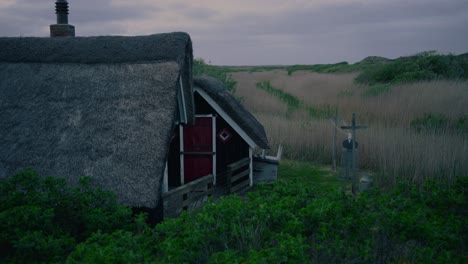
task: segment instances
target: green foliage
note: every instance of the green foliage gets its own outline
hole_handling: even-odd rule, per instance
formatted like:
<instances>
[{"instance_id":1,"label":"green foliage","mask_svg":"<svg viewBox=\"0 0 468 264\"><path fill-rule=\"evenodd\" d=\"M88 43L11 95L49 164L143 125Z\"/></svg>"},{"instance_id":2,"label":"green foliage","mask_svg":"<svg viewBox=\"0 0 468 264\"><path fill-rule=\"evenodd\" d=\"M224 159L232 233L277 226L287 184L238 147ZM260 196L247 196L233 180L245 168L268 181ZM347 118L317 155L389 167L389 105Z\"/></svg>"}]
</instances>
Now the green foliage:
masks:
<instances>
[{"instance_id":1,"label":"green foliage","mask_svg":"<svg viewBox=\"0 0 468 264\"><path fill-rule=\"evenodd\" d=\"M296 97L280 89L273 87L269 81L266 81L255 84L257 88L263 90L277 98L286 103L288 107L288 111L291 112L297 110L300 106L301 105L300 100Z\"/></svg>"},{"instance_id":2,"label":"green foliage","mask_svg":"<svg viewBox=\"0 0 468 264\"><path fill-rule=\"evenodd\" d=\"M111 193L90 187L91 178L81 178L79 184L72 188L67 185L65 179L50 177L41 178L34 170L26 169L8 179L1 179L0 184L0 230L0 260L6 260L10 262L53 262L60 261L73 250L76 245L89 237L95 231L109 232L127 226L131 220L131 211L117 204L114 197Z\"/></svg>"},{"instance_id":3,"label":"green foliage","mask_svg":"<svg viewBox=\"0 0 468 264\"><path fill-rule=\"evenodd\" d=\"M224 84L227 90L234 94L236 90L237 81L235 81L233 77L228 73L228 70L222 67L215 66L206 63L203 59L199 58L200 59L194 59L193 64L193 68L192 68L194 76L200 76L205 75L213 77L221 80Z\"/></svg>"},{"instance_id":4,"label":"green foliage","mask_svg":"<svg viewBox=\"0 0 468 264\"><path fill-rule=\"evenodd\" d=\"M74 252L69 255L66 262L69 263L107 263L111 264L118 263L144 263L146 259L150 258L152 253L151 244L151 233L149 229L145 233L141 233L137 235L131 232L122 230L118 230L112 233L103 233L99 231L93 234L86 242L79 244Z\"/></svg>"},{"instance_id":5,"label":"green foliage","mask_svg":"<svg viewBox=\"0 0 468 264\"><path fill-rule=\"evenodd\" d=\"M289 76L296 71L310 71L320 73L346 73L360 71L370 68L378 64L383 64L389 62L390 60L385 58L379 57L368 57L362 61L354 64L350 64L347 62L341 62L333 64L319 64L307 65L271 66L227 66L221 67L224 71L229 72L257 72L277 70L286 70Z\"/></svg>"},{"instance_id":6,"label":"green foliage","mask_svg":"<svg viewBox=\"0 0 468 264\"><path fill-rule=\"evenodd\" d=\"M389 84L376 84L371 86L362 94L365 96L377 96L389 92L391 87Z\"/></svg>"},{"instance_id":7,"label":"green foliage","mask_svg":"<svg viewBox=\"0 0 468 264\"><path fill-rule=\"evenodd\" d=\"M359 62L355 64L358 65L365 66L363 65L369 66L373 66L373 65L386 63L392 61L389 59L384 57L374 56L368 56Z\"/></svg>"},{"instance_id":8,"label":"green foliage","mask_svg":"<svg viewBox=\"0 0 468 264\"><path fill-rule=\"evenodd\" d=\"M359 62L354 64L350 64L343 62L332 64L299 65L283 66L261 66L239 67L216 67L225 72L247 71L252 72L278 70L286 70L290 76L293 72L300 70L322 73L338 73L361 72L356 78L356 82L370 85L379 84L391 84L405 82L411 82L423 80L446 79L468 79L468 60L466 55L454 56L456 55L444 55L438 54L434 51L425 51L412 56L402 57L392 60L386 58L373 56L366 58Z\"/></svg>"},{"instance_id":9,"label":"green foliage","mask_svg":"<svg viewBox=\"0 0 468 264\"><path fill-rule=\"evenodd\" d=\"M232 72L251 72L249 73L256 72L270 71L277 70L285 70L287 66L224 66L226 67L222 67L225 71Z\"/></svg>"},{"instance_id":10,"label":"green foliage","mask_svg":"<svg viewBox=\"0 0 468 264\"><path fill-rule=\"evenodd\" d=\"M346 62L339 62L341 63L329 64L302 65L280 66L256 66L234 67L223 67L226 71L233 72L239 72L243 71L254 72L268 71L277 70L286 70L290 76L294 71L311 71L321 73L342 73L351 72L359 70L364 66L360 65L351 65Z\"/></svg>"},{"instance_id":11,"label":"green foliage","mask_svg":"<svg viewBox=\"0 0 468 264\"><path fill-rule=\"evenodd\" d=\"M451 130L463 132L468 132L468 116L462 116L455 120L451 120L446 116L442 114L430 113L426 113L421 117L413 119L410 124L412 128L416 129L418 131L429 130L438 131Z\"/></svg>"},{"instance_id":12,"label":"green foliage","mask_svg":"<svg viewBox=\"0 0 468 264\"><path fill-rule=\"evenodd\" d=\"M323 105L319 106L306 106L306 109L310 117L315 118L327 118L335 113L335 111L336 107L331 105Z\"/></svg>"},{"instance_id":13,"label":"green foliage","mask_svg":"<svg viewBox=\"0 0 468 264\"><path fill-rule=\"evenodd\" d=\"M288 106L288 112L290 113L299 109L304 108L308 113L310 117L317 118L325 118L329 116L335 112L335 107L330 105L314 106L309 106L300 100L295 96L288 93L271 85L270 81L264 81L256 84L257 88L265 91L271 95L277 98Z\"/></svg>"},{"instance_id":14,"label":"green foliage","mask_svg":"<svg viewBox=\"0 0 468 264\"><path fill-rule=\"evenodd\" d=\"M349 62L339 62L341 63L331 64L326 64L304 65L297 65L287 66L286 69L288 71L288 75L291 75L293 72L301 70L307 71L311 71L321 73L337 73L350 72L355 70L352 66L347 63Z\"/></svg>"},{"instance_id":15,"label":"green foliage","mask_svg":"<svg viewBox=\"0 0 468 264\"><path fill-rule=\"evenodd\" d=\"M179 218L166 220L153 230L135 234L118 232L108 235L96 234L70 255L69 262L96 262L105 263L144 262L167 263L390 263L402 262L421 263L434 261L442 263L462 263L467 261L464 251L467 225L465 217L468 178L462 178L453 186L440 185L436 182L428 182L421 191L410 183L402 182L395 190L385 191L375 189L357 196L348 195L340 188L332 188L341 185L334 179L326 179L327 185L314 185L318 170L312 166L305 168L302 163L288 162L286 168L293 168L293 173L289 175L284 167L280 172L283 177L272 184L256 186L246 197L228 196L216 202L212 202L197 211L185 212Z\"/></svg>"},{"instance_id":16,"label":"green foliage","mask_svg":"<svg viewBox=\"0 0 468 264\"><path fill-rule=\"evenodd\" d=\"M442 55L438 54L433 51L423 52L413 56L407 57L401 57L390 62L377 64L372 67L368 67L363 70L360 75L355 78L357 82L371 85L378 84L392 84L406 82L412 82L425 80L446 79L468 79L468 60L463 57L452 55Z\"/></svg>"},{"instance_id":17,"label":"green foliage","mask_svg":"<svg viewBox=\"0 0 468 264\"><path fill-rule=\"evenodd\" d=\"M420 189L408 182L401 181L395 189L386 191L373 189L356 196L347 194L342 183L333 178L320 179L322 172L314 166L304 163L287 161L280 168L280 179L271 184L258 185L244 197L233 195L225 197L215 202L211 201L198 210L185 212L178 218L166 220L152 229L145 224L145 215L139 215L130 226L129 216L122 218L112 227L98 226L104 221L95 221L90 230L88 223L82 222L81 232L72 232L77 227L69 225L70 216L57 213L58 204L69 206L73 200L78 212L71 216L85 219L86 210L99 207L93 203L104 205L99 213L91 210L92 214L99 214L107 210L101 217L119 217L113 201L108 196L89 188L89 180L83 180L79 187L68 188L61 179L49 178L40 178L30 169L0 183L1 213L0 221L1 229L2 261L22 263L42 262L93 263L407 263L464 263L468 261L465 251L466 236L468 224L466 219L468 182L468 177L462 177L453 185L443 185L439 182L429 181ZM58 222L55 218L69 218ZM113 220L107 218L111 226ZM56 207L50 205L56 202Z\"/></svg>"},{"instance_id":18,"label":"green foliage","mask_svg":"<svg viewBox=\"0 0 468 264\"><path fill-rule=\"evenodd\" d=\"M304 185L317 187L317 191L324 192L328 192L345 187L345 182L338 179L335 174L329 171L325 171L320 169L314 164L309 162L301 161L286 160L282 160L279 169L279 174L283 180L293 182L297 181L301 181Z\"/></svg>"}]
</instances>

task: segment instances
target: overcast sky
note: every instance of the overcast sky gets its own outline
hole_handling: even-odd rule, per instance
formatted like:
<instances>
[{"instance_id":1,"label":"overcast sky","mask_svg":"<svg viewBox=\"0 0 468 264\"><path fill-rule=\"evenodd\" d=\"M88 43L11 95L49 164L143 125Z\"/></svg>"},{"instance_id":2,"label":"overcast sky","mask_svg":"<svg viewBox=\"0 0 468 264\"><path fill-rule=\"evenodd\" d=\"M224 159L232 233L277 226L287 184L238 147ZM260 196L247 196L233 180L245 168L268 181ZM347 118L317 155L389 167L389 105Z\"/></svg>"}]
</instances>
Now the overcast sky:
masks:
<instances>
[{"instance_id":1,"label":"overcast sky","mask_svg":"<svg viewBox=\"0 0 468 264\"><path fill-rule=\"evenodd\" d=\"M117 35L145 35L164 32L185 31L191 35L195 57L204 59L216 65L276 65L332 63L347 61L351 63L359 61L368 56L382 56L390 58L414 54L421 51L436 50L442 53L451 53L458 54L468 52L468 0L233 0L229 1L217 0L68 0L70 8L69 23L75 25L76 36ZM56 19L54 7L55 0L0 0L0 36L49 36L49 25L55 23Z\"/></svg>"}]
</instances>

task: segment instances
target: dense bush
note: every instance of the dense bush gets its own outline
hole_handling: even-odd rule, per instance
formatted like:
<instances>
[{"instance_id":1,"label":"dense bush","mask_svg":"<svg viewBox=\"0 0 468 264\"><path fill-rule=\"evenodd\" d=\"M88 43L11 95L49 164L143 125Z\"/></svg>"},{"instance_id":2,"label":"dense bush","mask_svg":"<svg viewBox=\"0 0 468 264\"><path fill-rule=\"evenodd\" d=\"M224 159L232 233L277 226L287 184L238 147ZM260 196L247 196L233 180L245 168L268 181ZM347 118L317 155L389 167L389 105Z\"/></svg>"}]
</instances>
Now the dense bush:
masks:
<instances>
[{"instance_id":1,"label":"dense bush","mask_svg":"<svg viewBox=\"0 0 468 264\"><path fill-rule=\"evenodd\" d=\"M374 190L354 196L332 186L304 184L306 175L279 180L272 184L255 187L246 197L232 195L213 202L196 211L186 212L176 219L168 219L153 228L147 227L144 215L139 215L132 221L130 210L117 205L109 193L90 188L88 178L83 179L78 187L68 188L63 180L55 178L40 178L32 170L26 170L8 180L2 180L0 186L1 261L23 263L45 262L90 263L328 263L464 263L468 260L464 250L468 224L466 220L468 177L460 178L456 185L446 186L436 182L427 182L421 190L408 183L402 183L391 191Z\"/></svg>"},{"instance_id":2,"label":"dense bush","mask_svg":"<svg viewBox=\"0 0 468 264\"><path fill-rule=\"evenodd\" d=\"M444 55L438 54L433 51L428 52L423 52L413 56L405 57L401 57L386 63L377 64L373 67L365 68L356 78L357 82L371 85L380 84L391 84L405 82L414 82L424 80L447 79L468 79L468 60L464 57L452 55Z\"/></svg>"},{"instance_id":3,"label":"dense bush","mask_svg":"<svg viewBox=\"0 0 468 264\"><path fill-rule=\"evenodd\" d=\"M422 191L409 184L402 184L394 190L386 192L375 190L356 196L349 195L341 190L326 192L304 185L302 181L278 181L273 184L260 186L246 197L228 196L215 203L210 203L198 211L187 212L178 218L166 220L153 230L134 235L118 231L113 234L95 235L68 258L70 263L91 261L110 262L146 261L161 263L406 263L462 263L468 260L464 252L468 224L465 218L467 182L466 178L462 178L455 187L442 186L429 182Z\"/></svg>"},{"instance_id":4,"label":"dense bush","mask_svg":"<svg viewBox=\"0 0 468 264\"><path fill-rule=\"evenodd\" d=\"M117 204L114 197L111 193L92 188L90 178L81 178L77 187L69 187L64 179L51 177L41 178L34 170L26 169L8 179L0 179L0 262L4 261L21 263L44 262L59 262L72 252L77 244L86 240L94 232L99 230L104 233L111 232L118 229L126 229L130 228L132 216L131 210Z\"/></svg>"},{"instance_id":5,"label":"dense bush","mask_svg":"<svg viewBox=\"0 0 468 264\"><path fill-rule=\"evenodd\" d=\"M217 78L223 82L227 90L234 94L236 90L237 81L235 81L225 68L211 65L206 63L203 59L199 58L200 59L195 59L193 62L193 75L196 76L200 76L205 75Z\"/></svg>"}]
</instances>

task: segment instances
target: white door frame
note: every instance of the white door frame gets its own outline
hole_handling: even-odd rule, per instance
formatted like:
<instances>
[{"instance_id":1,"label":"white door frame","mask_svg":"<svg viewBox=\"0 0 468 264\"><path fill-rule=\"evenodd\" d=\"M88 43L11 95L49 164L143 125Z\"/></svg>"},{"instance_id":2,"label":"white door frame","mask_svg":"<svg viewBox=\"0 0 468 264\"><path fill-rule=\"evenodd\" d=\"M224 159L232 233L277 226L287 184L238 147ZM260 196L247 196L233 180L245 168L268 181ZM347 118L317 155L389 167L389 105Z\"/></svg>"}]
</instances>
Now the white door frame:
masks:
<instances>
[{"instance_id":1,"label":"white door frame","mask_svg":"<svg viewBox=\"0 0 468 264\"><path fill-rule=\"evenodd\" d=\"M212 153L213 151L212 164L213 171L212 173L214 177L214 185L216 185L216 115L211 114L207 114L205 115L195 115L195 117L207 117L212 118ZM182 125L179 125L180 150L180 175L181 185L184 185L184 169L185 171L184 162L184 140L183 135L184 135L183 131L184 129Z\"/></svg>"}]
</instances>

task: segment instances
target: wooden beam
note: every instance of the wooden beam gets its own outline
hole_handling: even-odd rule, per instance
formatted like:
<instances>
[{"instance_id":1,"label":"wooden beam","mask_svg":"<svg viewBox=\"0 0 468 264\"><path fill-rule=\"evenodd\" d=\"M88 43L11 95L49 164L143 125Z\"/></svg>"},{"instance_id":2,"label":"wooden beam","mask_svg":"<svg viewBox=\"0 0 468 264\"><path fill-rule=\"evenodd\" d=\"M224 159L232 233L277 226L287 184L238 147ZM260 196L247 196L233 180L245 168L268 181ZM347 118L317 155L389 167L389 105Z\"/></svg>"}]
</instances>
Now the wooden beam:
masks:
<instances>
[{"instance_id":1,"label":"wooden beam","mask_svg":"<svg viewBox=\"0 0 468 264\"><path fill-rule=\"evenodd\" d=\"M249 181L245 181L243 182L242 182L239 184L231 188L230 192L232 193L236 192L241 189L245 187L249 186Z\"/></svg>"},{"instance_id":2,"label":"wooden beam","mask_svg":"<svg viewBox=\"0 0 468 264\"><path fill-rule=\"evenodd\" d=\"M250 173L250 169L246 169L248 170L245 170L231 177L231 182L234 182L244 177L249 175ZM250 180L249 181L250 183Z\"/></svg>"},{"instance_id":3,"label":"wooden beam","mask_svg":"<svg viewBox=\"0 0 468 264\"><path fill-rule=\"evenodd\" d=\"M250 162L250 158L245 158L229 165L227 166L234 171L244 166L247 166Z\"/></svg>"}]
</instances>

